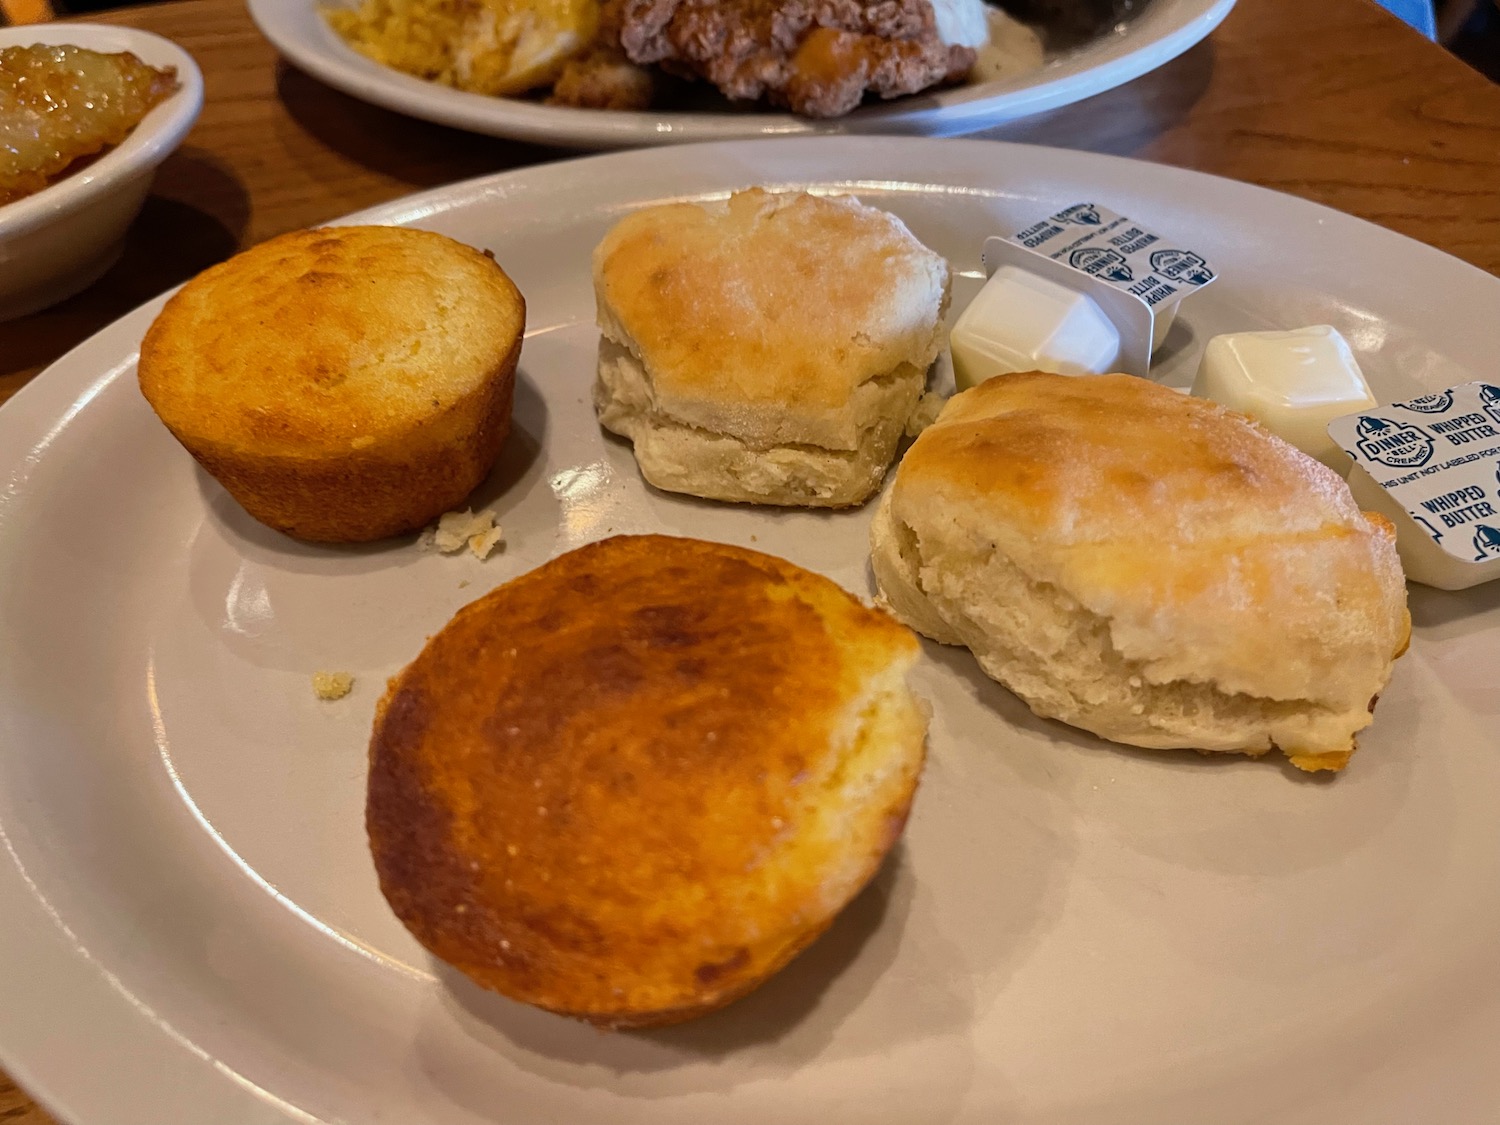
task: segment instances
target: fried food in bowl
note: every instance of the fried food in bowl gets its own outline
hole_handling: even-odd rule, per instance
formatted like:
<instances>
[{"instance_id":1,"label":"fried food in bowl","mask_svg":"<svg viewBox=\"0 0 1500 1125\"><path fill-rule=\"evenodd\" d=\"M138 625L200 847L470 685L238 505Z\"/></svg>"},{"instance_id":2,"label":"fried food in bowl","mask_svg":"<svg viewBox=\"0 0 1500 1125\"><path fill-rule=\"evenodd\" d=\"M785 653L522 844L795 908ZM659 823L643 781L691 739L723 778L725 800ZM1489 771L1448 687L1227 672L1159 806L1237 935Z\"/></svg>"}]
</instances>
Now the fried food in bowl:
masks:
<instances>
[{"instance_id":1,"label":"fried food in bowl","mask_svg":"<svg viewBox=\"0 0 1500 1125\"><path fill-rule=\"evenodd\" d=\"M75 164L123 141L149 111L179 89L174 68L151 68L131 52L104 53L72 45L37 44L0 47L0 206L39 191Z\"/></svg>"},{"instance_id":2,"label":"fried food in bowl","mask_svg":"<svg viewBox=\"0 0 1500 1125\"><path fill-rule=\"evenodd\" d=\"M156 168L172 154L192 127L202 106L203 79L191 55L168 39L129 27L62 22L0 29L0 322L46 308L88 287L112 266L124 249L126 233L147 198Z\"/></svg>"}]
</instances>

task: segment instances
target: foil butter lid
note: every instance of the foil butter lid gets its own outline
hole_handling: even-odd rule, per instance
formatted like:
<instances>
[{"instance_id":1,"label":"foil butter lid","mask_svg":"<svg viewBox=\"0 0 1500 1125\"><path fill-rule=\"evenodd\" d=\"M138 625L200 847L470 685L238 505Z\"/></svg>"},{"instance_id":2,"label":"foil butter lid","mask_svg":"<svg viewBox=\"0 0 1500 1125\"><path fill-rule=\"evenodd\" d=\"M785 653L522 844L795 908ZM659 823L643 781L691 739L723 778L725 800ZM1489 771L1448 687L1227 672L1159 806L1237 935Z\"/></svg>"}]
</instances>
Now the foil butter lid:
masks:
<instances>
[{"instance_id":1,"label":"foil butter lid","mask_svg":"<svg viewBox=\"0 0 1500 1125\"><path fill-rule=\"evenodd\" d=\"M1200 253L1170 242L1137 222L1095 204L1079 202L1015 234L1010 241L1106 281L1154 307L1211 283L1217 275Z\"/></svg>"},{"instance_id":2,"label":"foil butter lid","mask_svg":"<svg viewBox=\"0 0 1500 1125\"><path fill-rule=\"evenodd\" d=\"M1459 589L1500 576L1500 385L1474 381L1435 394L1347 415L1329 423L1328 433L1354 460L1349 483L1360 503L1370 503L1397 522L1399 547L1410 578L1446 589Z\"/></svg>"},{"instance_id":3,"label":"foil butter lid","mask_svg":"<svg viewBox=\"0 0 1500 1125\"><path fill-rule=\"evenodd\" d=\"M1214 281L1218 275L1202 254L1093 202L1076 203L1007 237L990 237L983 246L983 262L989 276L1006 264L1030 272L1089 296L1114 323L1121 336L1120 370L1143 377L1148 376L1152 351L1160 345L1182 299Z\"/></svg>"}]
</instances>

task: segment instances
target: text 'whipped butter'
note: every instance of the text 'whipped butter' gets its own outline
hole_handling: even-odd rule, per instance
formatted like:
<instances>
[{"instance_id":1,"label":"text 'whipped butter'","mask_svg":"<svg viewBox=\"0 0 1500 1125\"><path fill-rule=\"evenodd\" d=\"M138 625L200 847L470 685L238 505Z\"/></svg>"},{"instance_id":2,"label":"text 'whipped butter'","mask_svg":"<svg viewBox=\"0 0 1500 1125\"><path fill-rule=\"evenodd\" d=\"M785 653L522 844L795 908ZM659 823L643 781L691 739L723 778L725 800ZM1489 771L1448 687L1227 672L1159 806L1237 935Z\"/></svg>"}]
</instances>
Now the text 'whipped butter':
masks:
<instances>
[{"instance_id":1,"label":"text 'whipped butter'","mask_svg":"<svg viewBox=\"0 0 1500 1125\"><path fill-rule=\"evenodd\" d=\"M1094 203L1077 203L1016 233L1009 241L1103 281L1147 305L1152 315L1150 348L1154 350L1163 344L1182 300L1213 281L1218 276L1202 254L1135 221Z\"/></svg>"},{"instance_id":2,"label":"text 'whipped butter'","mask_svg":"<svg viewBox=\"0 0 1500 1125\"><path fill-rule=\"evenodd\" d=\"M1363 507L1383 514L1398 526L1398 548L1407 576L1415 582L1455 591L1500 577L1500 386L1475 382L1401 403L1364 410L1339 418L1328 426L1329 435L1355 460L1348 479L1355 499Z\"/></svg>"}]
</instances>

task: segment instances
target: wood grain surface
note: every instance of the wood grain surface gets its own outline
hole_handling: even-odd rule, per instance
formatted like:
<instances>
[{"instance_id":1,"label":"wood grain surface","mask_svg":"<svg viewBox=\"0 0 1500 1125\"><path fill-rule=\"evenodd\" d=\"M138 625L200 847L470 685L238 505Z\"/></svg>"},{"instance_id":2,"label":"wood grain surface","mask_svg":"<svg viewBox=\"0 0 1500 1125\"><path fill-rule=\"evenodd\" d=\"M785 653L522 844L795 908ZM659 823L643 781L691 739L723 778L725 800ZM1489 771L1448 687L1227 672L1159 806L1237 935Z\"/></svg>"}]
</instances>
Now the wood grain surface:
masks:
<instances>
[{"instance_id":1,"label":"wood grain surface","mask_svg":"<svg viewBox=\"0 0 1500 1125\"><path fill-rule=\"evenodd\" d=\"M1500 89L1366 0L1243 0L1212 38L1151 75L1084 103L989 132L988 136L1143 158L1257 183L1339 208L1441 248L1493 273L1500 268ZM196 57L206 76L206 103L200 121L181 149L165 163L119 264L91 290L50 310L0 326L0 402L75 344L145 300L250 244L432 185L570 155L566 152L469 135L402 117L339 94L286 65L256 32L239 0L185 0L90 18L148 29L178 41ZM0 1125L42 1125L53 1121L0 1074Z\"/></svg>"},{"instance_id":2,"label":"wood grain surface","mask_svg":"<svg viewBox=\"0 0 1500 1125\"><path fill-rule=\"evenodd\" d=\"M0 1072L0 1125L57 1125L56 1120L41 1109L2 1072Z\"/></svg>"},{"instance_id":3,"label":"wood grain surface","mask_svg":"<svg viewBox=\"0 0 1500 1125\"><path fill-rule=\"evenodd\" d=\"M1337 207L1432 244L1493 272L1500 263L1500 88L1366 0L1242 0L1212 38L1151 75L1072 107L991 131L990 136L1145 158L1259 183ZM366 105L324 86L281 61L254 29L239 0L185 0L97 17L148 29L175 39L195 55L206 76L206 104L200 121L181 149L165 163L120 263L90 291L42 313L0 326L0 402L73 345L152 296L252 243L417 190L474 175L566 156L566 152L460 133Z\"/></svg>"}]
</instances>

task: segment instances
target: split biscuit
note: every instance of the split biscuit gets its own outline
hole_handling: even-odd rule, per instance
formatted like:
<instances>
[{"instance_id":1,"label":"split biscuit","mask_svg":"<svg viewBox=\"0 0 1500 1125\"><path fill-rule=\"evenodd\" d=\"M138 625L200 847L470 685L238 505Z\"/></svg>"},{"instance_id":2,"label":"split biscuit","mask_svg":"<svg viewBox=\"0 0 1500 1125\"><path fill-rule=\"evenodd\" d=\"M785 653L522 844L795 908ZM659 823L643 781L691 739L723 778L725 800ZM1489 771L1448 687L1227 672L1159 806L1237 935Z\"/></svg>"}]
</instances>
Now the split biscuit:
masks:
<instances>
[{"instance_id":1,"label":"split biscuit","mask_svg":"<svg viewBox=\"0 0 1500 1125\"><path fill-rule=\"evenodd\" d=\"M1339 770L1345 765L1410 634L1404 580L1389 522L1359 510L1339 476L1239 414L1132 376L1069 377L1035 372L998 376L954 397L907 452L872 524L872 562L882 601L901 619L933 640L970 647L985 672L1015 692L1036 712L1131 746L1260 754L1277 747L1303 770Z\"/></svg>"}]
</instances>

